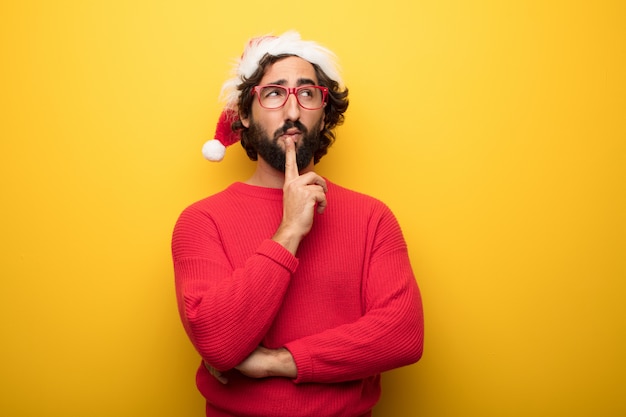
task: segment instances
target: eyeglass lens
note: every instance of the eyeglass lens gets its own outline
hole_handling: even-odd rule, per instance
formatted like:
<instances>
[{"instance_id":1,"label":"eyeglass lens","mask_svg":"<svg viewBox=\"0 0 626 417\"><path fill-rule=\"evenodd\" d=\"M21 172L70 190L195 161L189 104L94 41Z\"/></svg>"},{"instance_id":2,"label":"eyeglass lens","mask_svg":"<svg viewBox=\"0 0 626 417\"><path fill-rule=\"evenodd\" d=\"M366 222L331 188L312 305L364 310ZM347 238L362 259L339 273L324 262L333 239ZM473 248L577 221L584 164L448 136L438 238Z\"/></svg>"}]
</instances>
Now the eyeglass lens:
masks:
<instances>
[{"instance_id":1,"label":"eyeglass lens","mask_svg":"<svg viewBox=\"0 0 626 417\"><path fill-rule=\"evenodd\" d=\"M297 101L301 107L312 110L321 108L323 104L323 90L318 86L302 86L291 90L282 86L273 85L269 86L261 86L258 90L259 99L262 106L269 109L274 109L282 107L287 101L290 93L293 92L296 97Z\"/></svg>"}]
</instances>

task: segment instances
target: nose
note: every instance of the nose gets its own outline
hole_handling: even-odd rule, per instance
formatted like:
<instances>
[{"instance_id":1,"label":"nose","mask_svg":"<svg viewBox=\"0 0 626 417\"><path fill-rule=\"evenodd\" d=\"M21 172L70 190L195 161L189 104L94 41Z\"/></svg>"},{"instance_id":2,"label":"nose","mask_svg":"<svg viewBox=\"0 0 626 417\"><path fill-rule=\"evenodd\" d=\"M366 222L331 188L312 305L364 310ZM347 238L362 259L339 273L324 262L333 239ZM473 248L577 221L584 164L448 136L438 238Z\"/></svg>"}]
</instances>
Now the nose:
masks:
<instances>
[{"instance_id":1,"label":"nose","mask_svg":"<svg viewBox=\"0 0 626 417\"><path fill-rule=\"evenodd\" d=\"M290 93L286 102L283 108L285 115L285 119L293 121L299 120L300 116L300 106L297 100L295 93Z\"/></svg>"}]
</instances>

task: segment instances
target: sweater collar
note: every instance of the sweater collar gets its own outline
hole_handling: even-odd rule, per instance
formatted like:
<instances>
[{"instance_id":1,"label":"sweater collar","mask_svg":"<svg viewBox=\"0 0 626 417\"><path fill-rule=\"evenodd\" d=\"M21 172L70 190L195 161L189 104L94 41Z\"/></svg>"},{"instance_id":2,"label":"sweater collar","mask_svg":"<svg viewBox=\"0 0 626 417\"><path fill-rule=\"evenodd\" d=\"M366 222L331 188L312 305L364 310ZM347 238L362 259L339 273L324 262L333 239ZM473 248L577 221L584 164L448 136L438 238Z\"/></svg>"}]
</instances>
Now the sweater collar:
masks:
<instances>
[{"instance_id":1,"label":"sweater collar","mask_svg":"<svg viewBox=\"0 0 626 417\"><path fill-rule=\"evenodd\" d=\"M228 187L229 190L236 193L245 195L254 198L258 198L262 199L271 200L282 201L283 195L283 190L281 189L257 186L248 184L241 182L235 182ZM330 187L330 182L325 177L326 182Z\"/></svg>"}]
</instances>

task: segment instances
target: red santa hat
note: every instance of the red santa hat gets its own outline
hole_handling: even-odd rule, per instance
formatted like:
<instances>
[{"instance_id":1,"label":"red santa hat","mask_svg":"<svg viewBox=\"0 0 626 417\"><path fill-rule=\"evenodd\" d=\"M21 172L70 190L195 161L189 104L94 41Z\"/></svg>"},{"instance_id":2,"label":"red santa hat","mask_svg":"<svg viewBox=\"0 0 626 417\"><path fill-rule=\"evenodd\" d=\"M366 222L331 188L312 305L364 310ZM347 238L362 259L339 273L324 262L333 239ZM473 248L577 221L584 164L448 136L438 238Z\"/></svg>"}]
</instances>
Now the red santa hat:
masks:
<instances>
[{"instance_id":1,"label":"red santa hat","mask_svg":"<svg viewBox=\"0 0 626 417\"><path fill-rule=\"evenodd\" d=\"M330 50L312 41L304 41L296 31L289 31L279 36L268 35L251 39L246 46L241 57L235 64L232 77L222 85L221 96L225 102L225 106L218 120L214 139L207 141L202 148L203 156L210 161L222 161L226 148L240 140L239 131L232 131L231 127L232 123L239 119L238 103L241 91L236 88L246 79L250 77L257 70L260 60L267 54L274 56L286 54L298 56L307 61L318 66L330 78L343 86L335 56Z\"/></svg>"}]
</instances>

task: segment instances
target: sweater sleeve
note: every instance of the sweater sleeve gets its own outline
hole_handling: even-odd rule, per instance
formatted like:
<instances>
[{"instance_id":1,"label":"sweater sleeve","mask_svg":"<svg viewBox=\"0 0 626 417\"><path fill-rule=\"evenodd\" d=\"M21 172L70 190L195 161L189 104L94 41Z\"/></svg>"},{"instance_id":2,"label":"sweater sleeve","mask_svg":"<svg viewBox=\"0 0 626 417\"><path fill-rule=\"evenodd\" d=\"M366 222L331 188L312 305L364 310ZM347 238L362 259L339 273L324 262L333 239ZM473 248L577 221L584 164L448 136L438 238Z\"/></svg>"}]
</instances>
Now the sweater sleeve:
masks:
<instances>
[{"instance_id":1,"label":"sweater sleeve","mask_svg":"<svg viewBox=\"0 0 626 417\"><path fill-rule=\"evenodd\" d=\"M356 321L287 343L285 347L292 353L298 369L297 383L313 382L330 383L361 379L418 361L422 355L423 341L423 313L420 293L412 271L405 242L400 228L393 214L385 207L384 213L373 227L373 236L363 284L364 315Z\"/></svg>"},{"instance_id":2,"label":"sweater sleeve","mask_svg":"<svg viewBox=\"0 0 626 417\"><path fill-rule=\"evenodd\" d=\"M234 268L222 246L218 229L210 215L204 211L191 206L182 213L175 226L172 241L172 250L178 306L183 325L192 343L206 362L220 371L228 370L239 364L257 347L273 321L289 283L290 277L297 266L297 259L276 242L268 239L262 242L241 268Z\"/></svg>"}]
</instances>

